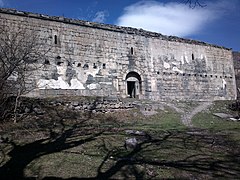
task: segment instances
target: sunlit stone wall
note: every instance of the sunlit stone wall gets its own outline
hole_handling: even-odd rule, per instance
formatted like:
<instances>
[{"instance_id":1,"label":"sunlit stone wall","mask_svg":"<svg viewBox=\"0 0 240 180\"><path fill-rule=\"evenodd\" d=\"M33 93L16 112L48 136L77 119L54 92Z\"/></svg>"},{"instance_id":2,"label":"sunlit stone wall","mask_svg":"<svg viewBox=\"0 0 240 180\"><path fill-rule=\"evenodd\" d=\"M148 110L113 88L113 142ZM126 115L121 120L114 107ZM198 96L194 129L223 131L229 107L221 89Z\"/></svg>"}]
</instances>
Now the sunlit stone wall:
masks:
<instances>
[{"instance_id":1,"label":"sunlit stone wall","mask_svg":"<svg viewBox=\"0 0 240 180\"><path fill-rule=\"evenodd\" d=\"M108 96L135 97L135 98L159 100L173 99L186 100L215 100L236 99L236 89L232 53L230 49L197 41L162 35L158 33L150 32L139 29L100 24L78 20L68 19L61 17L54 17L12 10L0 9L0 23L10 25L19 24L23 27L31 28L40 33L41 39L45 41L45 49L49 51L44 58L38 64L39 68L29 77L29 81L36 87L29 95L36 96L63 95Z\"/></svg>"}]
</instances>

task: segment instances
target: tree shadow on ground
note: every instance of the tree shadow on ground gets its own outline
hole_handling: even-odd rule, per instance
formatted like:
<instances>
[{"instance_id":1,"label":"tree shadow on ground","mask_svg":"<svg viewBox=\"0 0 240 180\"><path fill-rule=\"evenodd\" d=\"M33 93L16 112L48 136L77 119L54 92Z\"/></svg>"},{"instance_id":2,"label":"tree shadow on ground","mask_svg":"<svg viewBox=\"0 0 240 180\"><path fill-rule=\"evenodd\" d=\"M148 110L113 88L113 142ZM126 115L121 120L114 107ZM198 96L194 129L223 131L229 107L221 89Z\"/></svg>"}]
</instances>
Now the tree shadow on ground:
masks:
<instances>
[{"instance_id":1,"label":"tree shadow on ground","mask_svg":"<svg viewBox=\"0 0 240 180\"><path fill-rule=\"evenodd\" d=\"M13 148L8 154L11 158L8 162L1 167L0 172L0 177L4 179L19 179L24 178L24 176L23 172L29 163L33 161L33 160L45 155L58 152L74 147L78 146L93 140L103 132L97 132L90 135L88 134L90 133L82 132L80 128L74 127L72 128L67 130L62 133L59 137L55 138L49 138L38 140L28 144L22 145L17 145L13 142L9 142L11 143ZM78 136L83 136L84 134L89 136L88 138L80 139L79 140Z\"/></svg>"},{"instance_id":2,"label":"tree shadow on ground","mask_svg":"<svg viewBox=\"0 0 240 180\"><path fill-rule=\"evenodd\" d=\"M119 146L107 146L104 141L95 145L97 150L103 152L102 161L95 171L96 176L90 177L82 177L80 173L78 177L73 177L68 179L160 179L209 179L213 178L236 179L240 177L240 152L239 148L235 143L230 141L228 136L224 134L216 134L196 129L190 129L181 131L174 130L164 131L149 132L148 137L140 141L135 148L127 149L124 146L124 142L119 142ZM69 111L69 112L53 109L44 116L43 124L37 124L42 129L46 129L48 136L44 138L37 139L25 144L18 144L12 140L4 142L12 146L7 155L11 158L0 168L0 179L37 179L34 177L24 178L24 169L34 160L46 155L66 150L75 147L83 145L86 143L93 142L104 133L104 137L115 135L119 133L125 133L124 129L117 131L113 128L97 127L93 124L89 126L89 122L93 116L90 111L84 116L80 117L77 113ZM162 175L160 169L164 171L171 171L171 176L166 176ZM45 179L59 180L64 178L58 177L42 177ZM75 122L68 126L63 121L67 119ZM54 126L58 126L57 131ZM87 156L94 156L90 154Z\"/></svg>"},{"instance_id":3,"label":"tree shadow on ground","mask_svg":"<svg viewBox=\"0 0 240 180\"><path fill-rule=\"evenodd\" d=\"M91 112L88 112L86 116L79 117L79 113L71 111L67 113L56 108L50 108L52 109L45 112L44 116L34 116L34 118L37 118L35 123L39 131L44 129L43 134L48 134L47 137L36 140L33 138L32 142L24 144L19 144L12 140L6 139L1 142L11 146L11 150L6 154L9 156L9 160L5 164L0 167L0 179L25 179L24 174L24 170L30 162L45 155L63 151L74 147L79 146L94 140L104 132L96 127L85 125L91 116ZM70 124L66 126L64 120L69 119L76 122ZM50 107L42 107L41 106L42 110L46 109Z\"/></svg>"},{"instance_id":4,"label":"tree shadow on ground","mask_svg":"<svg viewBox=\"0 0 240 180\"><path fill-rule=\"evenodd\" d=\"M148 171L146 167L152 167L156 170L160 168L177 170L177 172L183 171L189 173L186 177L180 173L175 175L175 178L185 179L192 178L198 179L207 178L213 178L236 179L240 177L240 153L239 149L235 144L225 141L226 139L222 136L212 136L212 135L200 132L187 134L184 132L169 132L160 138L154 138L144 141L139 144L131 151L126 151L123 149L113 150L109 150L98 169L98 174L95 179L108 179L115 178L117 174L126 179L130 178L139 179L154 179L159 178L153 169L152 172L146 172ZM186 153L192 150L195 152L190 155L186 154L182 156L183 157L172 158L169 153L169 158L165 157L165 159L157 158L159 157L153 153L159 153L164 152L161 150L168 150L165 148L171 148L179 150L179 154L181 154L181 148L186 149ZM115 160L114 164L108 168L105 166L113 159ZM208 149L218 149L211 152L204 152L206 145ZM136 167L140 165L143 169ZM166 143L171 143L167 146L165 146ZM182 147L178 145L182 143ZM219 152L218 148L222 148ZM164 179L167 177L160 177ZM152 155L148 155L152 153Z\"/></svg>"}]
</instances>

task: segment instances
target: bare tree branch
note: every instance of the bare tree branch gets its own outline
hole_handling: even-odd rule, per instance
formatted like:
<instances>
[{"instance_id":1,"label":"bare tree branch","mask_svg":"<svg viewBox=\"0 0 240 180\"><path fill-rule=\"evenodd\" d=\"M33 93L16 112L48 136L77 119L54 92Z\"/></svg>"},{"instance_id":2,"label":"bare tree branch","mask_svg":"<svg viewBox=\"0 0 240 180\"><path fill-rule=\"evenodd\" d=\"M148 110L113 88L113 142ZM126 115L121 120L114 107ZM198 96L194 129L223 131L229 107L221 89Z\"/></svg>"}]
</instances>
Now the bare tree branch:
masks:
<instances>
[{"instance_id":1,"label":"bare tree branch","mask_svg":"<svg viewBox=\"0 0 240 180\"><path fill-rule=\"evenodd\" d=\"M206 3L205 5L204 3L199 1L200 0L183 0L183 3L187 5L191 8L202 7L206 7Z\"/></svg>"},{"instance_id":2,"label":"bare tree branch","mask_svg":"<svg viewBox=\"0 0 240 180\"><path fill-rule=\"evenodd\" d=\"M33 85L29 86L26 80L36 69L38 62L44 58L48 50L42 50L48 48L43 48L45 44L44 43L44 38L41 40L40 35L37 30L29 26L18 24L13 24L3 23L4 25L0 27L0 118L4 119L7 111L12 111L16 113L19 102L19 97L25 94L34 89ZM9 96L15 96L15 107L10 108L7 103ZM16 122L16 115L14 120Z\"/></svg>"}]
</instances>

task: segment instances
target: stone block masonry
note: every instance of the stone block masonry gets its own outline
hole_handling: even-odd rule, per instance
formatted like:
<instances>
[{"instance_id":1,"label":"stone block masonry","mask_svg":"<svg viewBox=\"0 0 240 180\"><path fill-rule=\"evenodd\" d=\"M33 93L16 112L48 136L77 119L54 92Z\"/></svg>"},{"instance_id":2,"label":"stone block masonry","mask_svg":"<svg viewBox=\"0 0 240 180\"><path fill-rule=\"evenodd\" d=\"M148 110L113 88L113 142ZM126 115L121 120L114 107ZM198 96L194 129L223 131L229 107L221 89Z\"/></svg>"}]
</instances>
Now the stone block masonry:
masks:
<instances>
[{"instance_id":1,"label":"stone block masonry","mask_svg":"<svg viewBox=\"0 0 240 180\"><path fill-rule=\"evenodd\" d=\"M169 36L165 36L161 34L147 31L140 29L101 24L90 22L59 17L55 17L18 11L10 9L0 9L0 24L4 23L10 26L17 25L33 28L40 33L41 38L45 40L46 48L50 49L47 55L39 64L39 69L35 71L30 79L32 83L37 85L36 89L29 94L29 96L86 95L87 96L117 96L156 100L165 100L169 99L206 101L204 100L230 100L236 98L236 88L232 52L230 49L198 41Z\"/></svg>"}]
</instances>

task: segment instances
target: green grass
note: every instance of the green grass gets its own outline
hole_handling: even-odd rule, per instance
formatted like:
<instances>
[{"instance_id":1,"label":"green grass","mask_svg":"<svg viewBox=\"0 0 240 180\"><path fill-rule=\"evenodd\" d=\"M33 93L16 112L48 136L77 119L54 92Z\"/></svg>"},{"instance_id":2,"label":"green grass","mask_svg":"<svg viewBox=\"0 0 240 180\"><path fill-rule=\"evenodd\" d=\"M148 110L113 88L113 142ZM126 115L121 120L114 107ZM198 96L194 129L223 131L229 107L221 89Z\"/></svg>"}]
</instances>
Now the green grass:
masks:
<instances>
[{"instance_id":1,"label":"green grass","mask_svg":"<svg viewBox=\"0 0 240 180\"><path fill-rule=\"evenodd\" d=\"M47 113L43 116L30 115L26 118L16 124L9 122L2 123L0 127L1 129L0 136L7 140L0 144L1 151L1 155L0 174L0 178L6 174L8 168L11 178L21 178L25 177L42 179L47 177L64 178L93 178L106 179L110 178L115 179L175 179L236 179L240 173L239 160L240 123L224 120L211 115L215 112L221 112L234 113L227 109L227 102L218 101L214 103L209 109L196 115L193 119L194 128L186 128L181 122L181 114L165 106L164 110L158 110L157 114L150 116L144 116L139 110L135 109L104 114L92 114L77 112L72 112L60 107L46 107ZM134 149L124 148L125 140L134 137L139 141L138 147ZM125 130L136 130L143 131L150 135L152 139L145 139L140 136L127 134ZM195 102L180 102L177 105L188 110L197 105Z\"/></svg>"},{"instance_id":2,"label":"green grass","mask_svg":"<svg viewBox=\"0 0 240 180\"><path fill-rule=\"evenodd\" d=\"M240 144L240 122L236 122L229 119L223 119L212 114L217 113L226 113L235 116L237 115L237 112L233 111L228 108L230 104L234 102L232 101L216 101L208 110L203 112L199 113L193 117L192 121L194 126L195 127L203 129L206 129L214 133L224 133L230 136L228 137Z\"/></svg>"}]
</instances>

